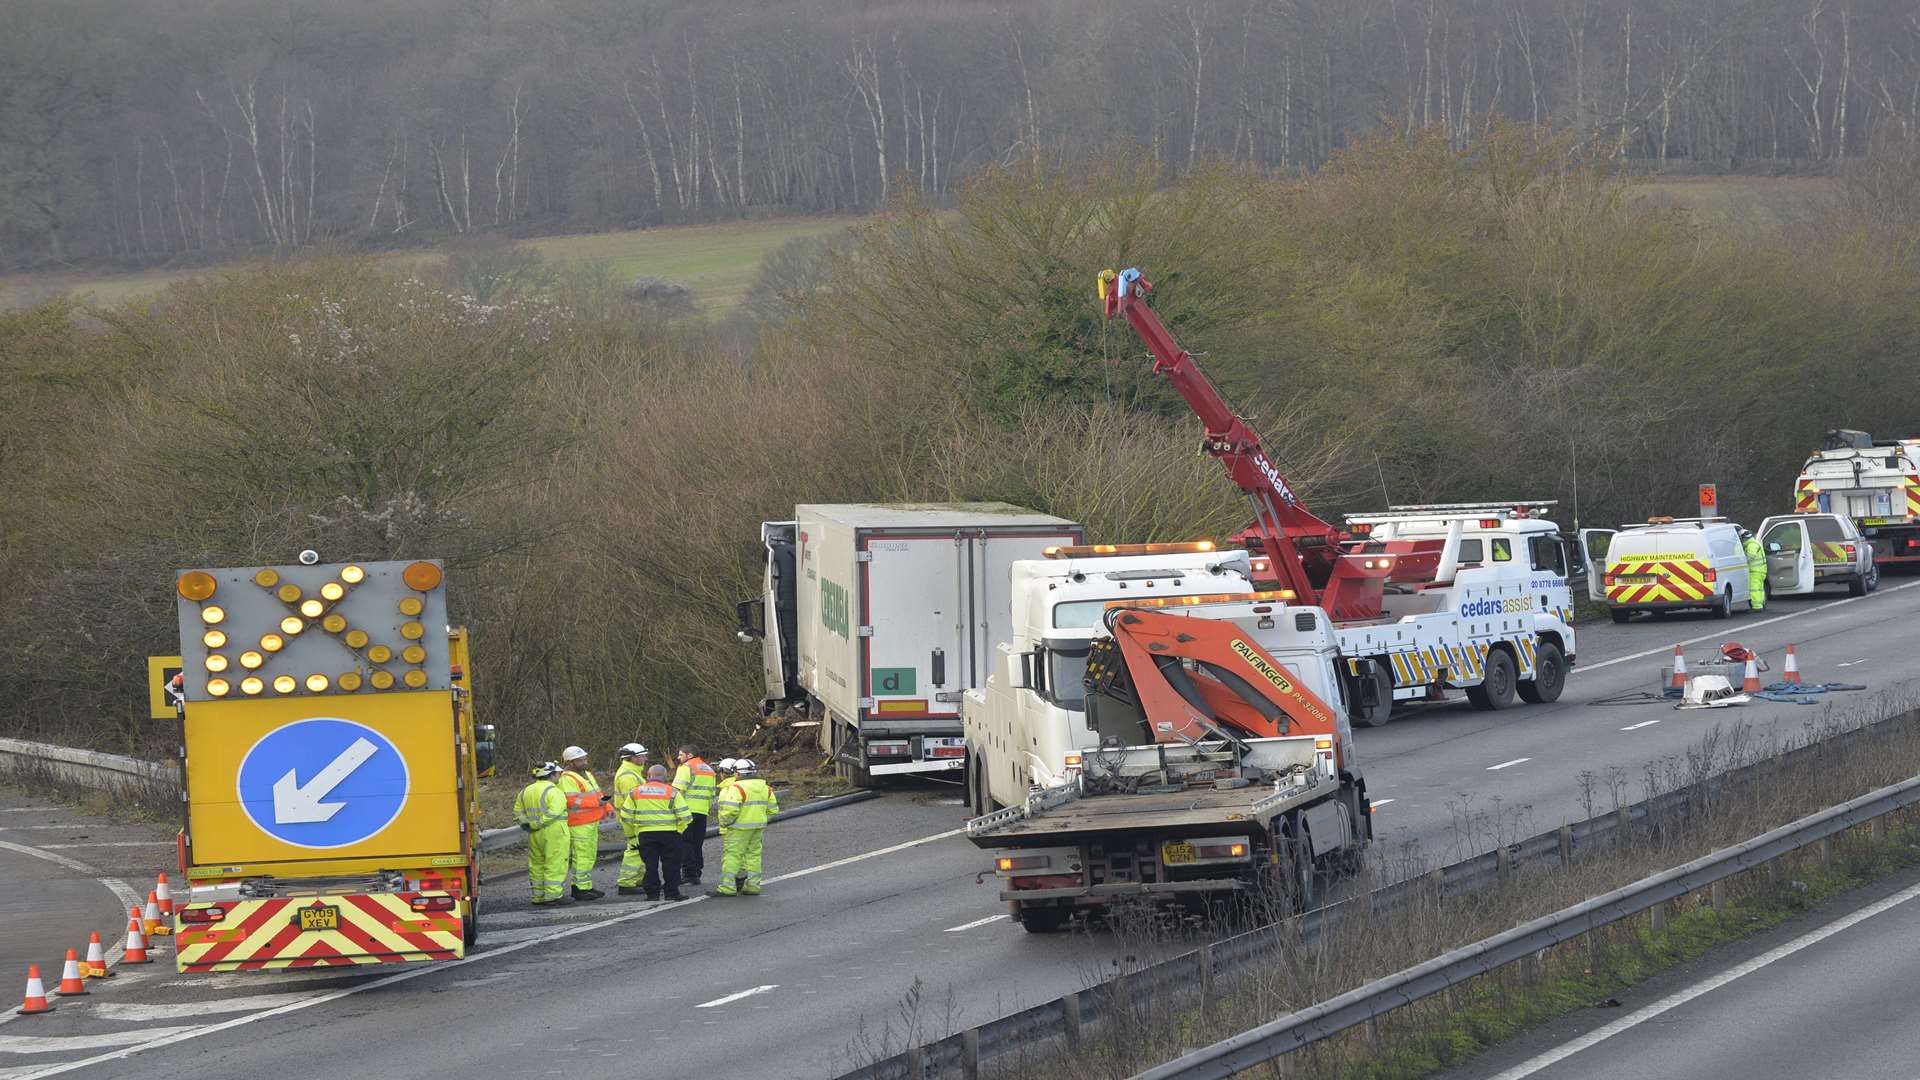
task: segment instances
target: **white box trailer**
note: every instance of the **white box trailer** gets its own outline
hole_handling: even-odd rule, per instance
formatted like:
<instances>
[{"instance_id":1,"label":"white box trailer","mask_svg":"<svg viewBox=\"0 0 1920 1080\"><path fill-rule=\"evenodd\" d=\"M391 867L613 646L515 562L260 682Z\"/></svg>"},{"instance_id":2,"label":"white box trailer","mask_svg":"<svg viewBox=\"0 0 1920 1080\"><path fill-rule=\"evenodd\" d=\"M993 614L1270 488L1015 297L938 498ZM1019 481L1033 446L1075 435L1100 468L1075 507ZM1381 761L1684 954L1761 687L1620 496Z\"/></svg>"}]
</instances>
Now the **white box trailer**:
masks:
<instances>
[{"instance_id":1,"label":"white box trailer","mask_svg":"<svg viewBox=\"0 0 1920 1080\"><path fill-rule=\"evenodd\" d=\"M1084 535L1080 524L1003 503L946 504L806 504L796 507L794 521L763 523L766 570L762 597L740 604L742 637L762 641L767 709L804 708L819 719L821 745L843 775L860 785L885 775L962 771L966 765L961 713L964 692L985 681L998 644L1012 637L1010 564L1041 557L1049 546L1078 544Z\"/></svg>"}]
</instances>

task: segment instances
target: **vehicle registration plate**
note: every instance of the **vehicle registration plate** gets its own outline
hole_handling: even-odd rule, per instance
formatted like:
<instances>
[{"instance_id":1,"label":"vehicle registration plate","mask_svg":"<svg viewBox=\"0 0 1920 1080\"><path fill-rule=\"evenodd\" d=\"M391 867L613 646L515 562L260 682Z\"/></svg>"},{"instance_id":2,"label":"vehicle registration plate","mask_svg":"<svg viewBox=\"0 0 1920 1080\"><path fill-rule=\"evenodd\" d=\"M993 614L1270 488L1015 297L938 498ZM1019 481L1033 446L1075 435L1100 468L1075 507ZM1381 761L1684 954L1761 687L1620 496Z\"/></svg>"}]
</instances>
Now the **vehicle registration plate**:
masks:
<instances>
[{"instance_id":1,"label":"vehicle registration plate","mask_svg":"<svg viewBox=\"0 0 1920 1080\"><path fill-rule=\"evenodd\" d=\"M1616 577L1616 581L1622 584L1638 585L1655 583L1660 579L1655 575L1621 575Z\"/></svg>"},{"instance_id":2,"label":"vehicle registration plate","mask_svg":"<svg viewBox=\"0 0 1920 1080\"><path fill-rule=\"evenodd\" d=\"M1197 859L1197 853L1193 844L1182 841L1163 842L1161 853L1163 864L1170 865L1193 864Z\"/></svg>"},{"instance_id":3,"label":"vehicle registration plate","mask_svg":"<svg viewBox=\"0 0 1920 1080\"><path fill-rule=\"evenodd\" d=\"M339 930L339 909L336 905L298 908L298 923L300 931Z\"/></svg>"}]
</instances>

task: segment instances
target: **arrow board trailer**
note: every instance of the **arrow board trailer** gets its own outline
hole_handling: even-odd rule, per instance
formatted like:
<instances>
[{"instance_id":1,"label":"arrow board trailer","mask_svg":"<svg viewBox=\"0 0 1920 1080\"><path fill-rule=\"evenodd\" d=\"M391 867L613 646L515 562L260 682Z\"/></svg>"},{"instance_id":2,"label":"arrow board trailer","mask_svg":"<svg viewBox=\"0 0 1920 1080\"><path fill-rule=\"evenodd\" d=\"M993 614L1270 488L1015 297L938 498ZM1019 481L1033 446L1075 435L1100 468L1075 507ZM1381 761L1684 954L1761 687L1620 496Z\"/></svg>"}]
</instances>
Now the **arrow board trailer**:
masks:
<instances>
[{"instance_id":1,"label":"arrow board trailer","mask_svg":"<svg viewBox=\"0 0 1920 1080\"><path fill-rule=\"evenodd\" d=\"M182 655L181 746L184 818L179 851L188 894L176 911L177 966L183 973L379 964L459 958L473 942L476 926L476 760L472 710L453 654L465 641L448 627L442 566L436 561L192 569L176 576Z\"/></svg>"},{"instance_id":2,"label":"arrow board trailer","mask_svg":"<svg viewBox=\"0 0 1920 1080\"><path fill-rule=\"evenodd\" d=\"M764 523L765 572L762 596L740 604L742 640L760 640L767 681L766 710L803 709L819 722L820 745L842 776L863 787L883 777L923 774L960 776L967 763L961 716L963 693L986 679L998 645L1010 636L1012 616L1008 569L1017 560L1041 558L1048 547L1078 544L1084 531L1077 523L1002 503L946 504L808 504L797 506L794 521Z\"/></svg>"}]
</instances>

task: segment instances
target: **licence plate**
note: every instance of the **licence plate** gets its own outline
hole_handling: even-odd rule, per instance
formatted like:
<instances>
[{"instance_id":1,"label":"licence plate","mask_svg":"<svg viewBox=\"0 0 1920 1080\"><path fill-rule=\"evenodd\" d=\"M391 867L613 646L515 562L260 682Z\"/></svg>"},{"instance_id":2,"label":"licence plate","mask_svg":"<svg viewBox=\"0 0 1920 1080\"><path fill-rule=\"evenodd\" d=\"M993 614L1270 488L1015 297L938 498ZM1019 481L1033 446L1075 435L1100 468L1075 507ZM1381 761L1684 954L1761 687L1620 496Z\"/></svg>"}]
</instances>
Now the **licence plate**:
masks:
<instances>
[{"instance_id":1,"label":"licence plate","mask_svg":"<svg viewBox=\"0 0 1920 1080\"><path fill-rule=\"evenodd\" d=\"M1162 864L1170 865L1193 864L1197 859L1197 853L1193 844L1180 841L1172 841L1163 843L1161 851Z\"/></svg>"},{"instance_id":2,"label":"licence plate","mask_svg":"<svg viewBox=\"0 0 1920 1080\"><path fill-rule=\"evenodd\" d=\"M298 912L298 923L300 931L339 930L339 908L334 906L300 908Z\"/></svg>"},{"instance_id":3,"label":"licence plate","mask_svg":"<svg viewBox=\"0 0 1920 1080\"><path fill-rule=\"evenodd\" d=\"M1616 575L1616 582L1622 584L1636 585L1657 583L1660 579L1655 575Z\"/></svg>"}]
</instances>

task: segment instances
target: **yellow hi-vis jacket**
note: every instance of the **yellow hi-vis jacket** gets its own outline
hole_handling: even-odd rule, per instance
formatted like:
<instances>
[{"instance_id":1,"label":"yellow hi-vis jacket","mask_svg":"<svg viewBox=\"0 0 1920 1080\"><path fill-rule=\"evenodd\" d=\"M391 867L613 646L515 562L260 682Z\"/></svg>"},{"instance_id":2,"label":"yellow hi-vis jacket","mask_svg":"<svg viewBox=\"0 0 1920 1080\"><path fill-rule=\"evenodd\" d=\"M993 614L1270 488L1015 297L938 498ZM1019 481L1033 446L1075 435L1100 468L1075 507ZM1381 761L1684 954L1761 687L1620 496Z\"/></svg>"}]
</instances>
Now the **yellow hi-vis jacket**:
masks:
<instances>
[{"instance_id":1,"label":"yellow hi-vis jacket","mask_svg":"<svg viewBox=\"0 0 1920 1080\"><path fill-rule=\"evenodd\" d=\"M534 832L545 827L565 820L568 813L567 798L557 784L551 780L539 779L530 784L519 793L514 808L514 820Z\"/></svg>"},{"instance_id":2,"label":"yellow hi-vis jacket","mask_svg":"<svg viewBox=\"0 0 1920 1080\"><path fill-rule=\"evenodd\" d=\"M622 811L623 799L633 788L646 783L645 768L624 760L619 764L613 779L613 805L617 818L624 827L628 825L627 815Z\"/></svg>"},{"instance_id":3,"label":"yellow hi-vis jacket","mask_svg":"<svg viewBox=\"0 0 1920 1080\"><path fill-rule=\"evenodd\" d=\"M735 780L725 786L716 799L718 821L721 829L764 829L770 817L779 811L777 799L766 782L756 777Z\"/></svg>"},{"instance_id":4,"label":"yellow hi-vis jacket","mask_svg":"<svg viewBox=\"0 0 1920 1080\"><path fill-rule=\"evenodd\" d=\"M616 795L615 806L622 825L635 833L666 832L680 832L691 822L691 813L678 791L664 781L647 781L633 787L624 795Z\"/></svg>"},{"instance_id":5,"label":"yellow hi-vis jacket","mask_svg":"<svg viewBox=\"0 0 1920 1080\"><path fill-rule=\"evenodd\" d=\"M673 787L681 793L692 813L704 815L709 814L717 791L718 783L715 771L702 758L694 757L679 766L673 779Z\"/></svg>"}]
</instances>

